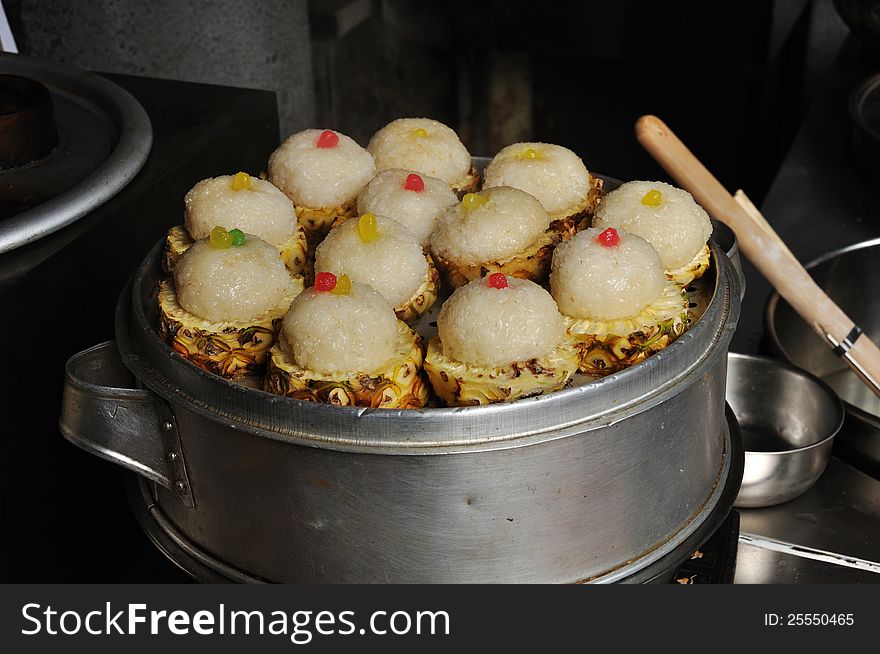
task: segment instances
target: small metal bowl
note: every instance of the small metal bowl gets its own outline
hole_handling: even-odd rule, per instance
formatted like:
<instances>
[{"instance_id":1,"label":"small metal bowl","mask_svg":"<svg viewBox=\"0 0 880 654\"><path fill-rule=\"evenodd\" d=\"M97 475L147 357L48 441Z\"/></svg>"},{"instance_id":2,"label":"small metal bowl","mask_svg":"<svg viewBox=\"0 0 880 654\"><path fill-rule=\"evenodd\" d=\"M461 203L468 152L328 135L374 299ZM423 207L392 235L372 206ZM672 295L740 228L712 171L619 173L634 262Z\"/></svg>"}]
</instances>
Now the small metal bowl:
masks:
<instances>
[{"instance_id":1,"label":"small metal bowl","mask_svg":"<svg viewBox=\"0 0 880 654\"><path fill-rule=\"evenodd\" d=\"M843 404L830 387L812 375L773 358L731 353L728 357L726 398L738 420L745 450L745 470L741 488L734 505L743 508L771 506L791 500L806 491L822 474L830 456L834 437L842 425L844 414Z\"/></svg>"}]
</instances>

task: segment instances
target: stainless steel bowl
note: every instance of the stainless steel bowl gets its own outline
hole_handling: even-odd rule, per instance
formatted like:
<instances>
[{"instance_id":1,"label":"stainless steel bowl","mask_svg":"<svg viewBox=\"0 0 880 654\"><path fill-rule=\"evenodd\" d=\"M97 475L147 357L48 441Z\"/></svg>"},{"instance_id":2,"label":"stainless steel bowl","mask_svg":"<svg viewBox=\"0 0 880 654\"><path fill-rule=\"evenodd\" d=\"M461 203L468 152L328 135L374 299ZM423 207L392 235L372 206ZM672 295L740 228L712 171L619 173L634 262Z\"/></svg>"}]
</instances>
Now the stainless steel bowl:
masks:
<instances>
[{"instance_id":1,"label":"stainless steel bowl","mask_svg":"<svg viewBox=\"0 0 880 654\"><path fill-rule=\"evenodd\" d=\"M757 507L770 506L791 500L806 491L822 474L830 456L834 438L842 425L844 413L841 401L827 385L812 375L776 359L743 354L729 353L728 358L726 398L738 420L746 452L743 482L735 503L737 507Z\"/></svg>"},{"instance_id":2,"label":"stainless steel bowl","mask_svg":"<svg viewBox=\"0 0 880 654\"><path fill-rule=\"evenodd\" d=\"M846 412L846 427L838 439L836 452L851 463L880 479L880 399L871 393L868 389L779 295L773 292L768 301L765 312L765 331L776 355L824 380L843 399ZM863 329L865 334L877 343L880 337L880 239L873 239L830 252L807 264L807 269L822 289Z\"/></svg>"}]
</instances>

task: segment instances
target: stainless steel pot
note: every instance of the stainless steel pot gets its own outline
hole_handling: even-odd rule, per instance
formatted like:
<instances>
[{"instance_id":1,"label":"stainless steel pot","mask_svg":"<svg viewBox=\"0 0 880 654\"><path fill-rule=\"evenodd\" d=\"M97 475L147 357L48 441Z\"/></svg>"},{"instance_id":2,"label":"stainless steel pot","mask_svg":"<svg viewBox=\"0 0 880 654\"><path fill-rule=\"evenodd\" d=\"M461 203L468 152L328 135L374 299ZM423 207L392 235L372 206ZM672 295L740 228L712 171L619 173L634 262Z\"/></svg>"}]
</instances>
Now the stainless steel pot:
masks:
<instances>
[{"instance_id":1,"label":"stainless steel pot","mask_svg":"<svg viewBox=\"0 0 880 654\"><path fill-rule=\"evenodd\" d=\"M165 538L200 557L206 567L231 579L297 582L539 582L616 581L635 577L689 540L741 479L741 451L725 417L725 354L739 315L739 283L731 264L718 247L713 247L714 266L703 280L708 303L696 324L673 344L636 367L543 397L482 407L411 410L377 410L321 405L275 396L212 376L180 358L156 335L156 291L160 273L161 242L149 254L120 300L116 314L118 356L110 343L82 352L69 360L60 428L69 441L151 479L150 509Z\"/></svg>"},{"instance_id":2,"label":"stainless steel pot","mask_svg":"<svg viewBox=\"0 0 880 654\"><path fill-rule=\"evenodd\" d=\"M843 457L874 476L880 478L880 401L830 349L782 298L775 292L769 297L765 310L765 331L776 355L820 378L832 388L844 402L846 413L845 427L837 437L835 448ZM822 289L876 342L880 339L880 284L880 239L873 239L824 254L805 266Z\"/></svg>"}]
</instances>

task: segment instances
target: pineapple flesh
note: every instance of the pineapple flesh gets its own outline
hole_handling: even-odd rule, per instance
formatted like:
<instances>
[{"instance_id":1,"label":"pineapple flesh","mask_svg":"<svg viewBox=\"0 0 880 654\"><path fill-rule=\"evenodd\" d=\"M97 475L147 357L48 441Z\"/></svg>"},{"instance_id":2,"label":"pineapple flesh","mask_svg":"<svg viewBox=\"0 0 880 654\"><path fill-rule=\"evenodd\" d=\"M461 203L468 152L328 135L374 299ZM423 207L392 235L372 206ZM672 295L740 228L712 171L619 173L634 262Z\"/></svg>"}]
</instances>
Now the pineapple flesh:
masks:
<instances>
[{"instance_id":1,"label":"pineapple flesh","mask_svg":"<svg viewBox=\"0 0 880 654\"><path fill-rule=\"evenodd\" d=\"M167 279L161 283L159 289L159 334L176 352L201 368L226 378L240 378L262 372L268 351L275 339L282 320L291 302L305 288L302 279L298 277L291 293L283 299L276 308L260 319L247 324L235 322L214 323L200 318L186 311L179 304L173 282Z\"/></svg>"},{"instance_id":2,"label":"pineapple flesh","mask_svg":"<svg viewBox=\"0 0 880 654\"><path fill-rule=\"evenodd\" d=\"M454 360L445 356L439 338L435 337L429 341L424 367L435 393L449 406L466 406L515 401L519 399L559 390L565 386L577 370L579 358L578 351L571 342L564 341L550 355L522 362L516 362L504 367L482 367Z\"/></svg>"},{"instance_id":3,"label":"pineapple flesh","mask_svg":"<svg viewBox=\"0 0 880 654\"><path fill-rule=\"evenodd\" d=\"M567 316L568 337L580 354L579 372L595 376L606 376L642 361L652 354L666 347L685 331L688 325L688 298L683 289L672 281L667 281L662 296L633 318L608 321L585 319L577 319Z\"/></svg>"},{"instance_id":4,"label":"pineapple flesh","mask_svg":"<svg viewBox=\"0 0 880 654\"><path fill-rule=\"evenodd\" d=\"M344 406L403 409L421 408L427 404L429 389L420 372L423 360L422 339L402 321L398 321L398 331L395 354L384 370L376 374L342 373L330 375L302 368L296 364L292 356L275 344L269 352L267 373L264 382L265 391L302 400Z\"/></svg>"},{"instance_id":5,"label":"pineapple flesh","mask_svg":"<svg viewBox=\"0 0 880 654\"><path fill-rule=\"evenodd\" d=\"M309 263L306 239L306 234L299 225L294 234L279 249L282 259L287 267L293 274L307 277L309 270ZM181 255L193 245L194 241L185 226L179 225L171 228L166 235L165 247L162 264L165 272L170 272Z\"/></svg>"}]
</instances>

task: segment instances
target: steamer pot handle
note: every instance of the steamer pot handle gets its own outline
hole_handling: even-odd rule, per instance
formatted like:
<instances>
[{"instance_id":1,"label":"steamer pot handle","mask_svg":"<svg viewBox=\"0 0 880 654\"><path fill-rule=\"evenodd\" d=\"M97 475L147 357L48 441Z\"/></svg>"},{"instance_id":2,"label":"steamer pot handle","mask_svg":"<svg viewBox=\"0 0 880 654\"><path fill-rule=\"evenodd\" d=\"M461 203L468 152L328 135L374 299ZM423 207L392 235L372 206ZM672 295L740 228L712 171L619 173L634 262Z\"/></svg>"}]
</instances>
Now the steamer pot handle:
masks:
<instances>
[{"instance_id":1,"label":"steamer pot handle","mask_svg":"<svg viewBox=\"0 0 880 654\"><path fill-rule=\"evenodd\" d=\"M134 387L135 378L122 363L115 341L108 341L75 354L67 362L59 427L65 438L82 449L137 473L173 491L185 506L194 507L194 502L183 456L176 420L170 406L149 390Z\"/></svg>"}]
</instances>

